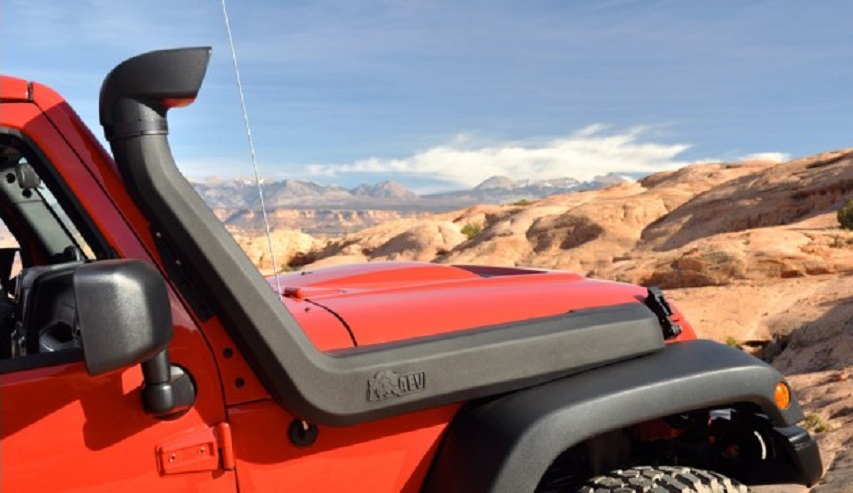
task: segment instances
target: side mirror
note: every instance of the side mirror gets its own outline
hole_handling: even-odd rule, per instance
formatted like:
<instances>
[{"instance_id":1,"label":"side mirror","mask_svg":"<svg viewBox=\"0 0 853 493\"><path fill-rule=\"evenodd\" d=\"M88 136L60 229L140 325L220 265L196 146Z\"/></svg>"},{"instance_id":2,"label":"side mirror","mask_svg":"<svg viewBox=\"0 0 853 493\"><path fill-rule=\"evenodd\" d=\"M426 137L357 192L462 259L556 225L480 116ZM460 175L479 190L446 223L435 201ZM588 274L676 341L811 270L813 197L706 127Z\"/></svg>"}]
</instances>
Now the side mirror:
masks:
<instances>
[{"instance_id":1,"label":"side mirror","mask_svg":"<svg viewBox=\"0 0 853 493\"><path fill-rule=\"evenodd\" d=\"M173 331L170 304L164 280L154 268L143 262L134 260L106 260L80 266L75 272L73 279L77 313L77 324L80 330L86 368L91 375L98 375L137 364L150 359L157 353L165 349L173 337Z\"/></svg>"},{"instance_id":2,"label":"side mirror","mask_svg":"<svg viewBox=\"0 0 853 493\"><path fill-rule=\"evenodd\" d=\"M73 282L76 301L77 319L87 371L94 376L141 363L144 383L140 393L144 410L158 419L170 419L179 416L193 406L196 394L192 378L181 368L171 364L167 347L173 337L171 307L165 282L156 269L139 260L108 260L82 265L75 270Z\"/></svg>"}]
</instances>

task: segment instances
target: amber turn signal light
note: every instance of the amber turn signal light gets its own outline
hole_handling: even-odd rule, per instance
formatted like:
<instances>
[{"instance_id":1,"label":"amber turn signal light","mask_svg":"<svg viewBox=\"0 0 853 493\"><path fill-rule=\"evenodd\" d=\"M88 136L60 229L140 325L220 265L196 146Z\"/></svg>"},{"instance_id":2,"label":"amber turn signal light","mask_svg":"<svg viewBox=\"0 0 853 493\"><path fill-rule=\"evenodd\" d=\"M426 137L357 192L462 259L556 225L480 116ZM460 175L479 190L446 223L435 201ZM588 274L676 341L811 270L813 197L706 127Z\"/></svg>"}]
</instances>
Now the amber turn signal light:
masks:
<instances>
[{"instance_id":1,"label":"amber turn signal light","mask_svg":"<svg viewBox=\"0 0 853 493\"><path fill-rule=\"evenodd\" d=\"M779 382L776 386L774 390L774 401L778 408L783 410L788 408L791 402L791 393L789 388L785 382Z\"/></svg>"}]
</instances>

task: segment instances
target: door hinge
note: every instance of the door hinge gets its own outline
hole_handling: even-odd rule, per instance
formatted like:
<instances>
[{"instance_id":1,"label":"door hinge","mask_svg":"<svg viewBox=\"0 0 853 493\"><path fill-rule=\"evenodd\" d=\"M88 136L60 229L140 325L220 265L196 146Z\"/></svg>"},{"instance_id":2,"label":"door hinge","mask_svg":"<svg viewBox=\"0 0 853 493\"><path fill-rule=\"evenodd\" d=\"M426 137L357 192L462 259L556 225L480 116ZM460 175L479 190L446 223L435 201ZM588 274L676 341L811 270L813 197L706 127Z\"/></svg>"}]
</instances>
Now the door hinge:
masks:
<instances>
[{"instance_id":1,"label":"door hinge","mask_svg":"<svg viewBox=\"0 0 853 493\"><path fill-rule=\"evenodd\" d=\"M221 423L213 427L196 430L183 434L157 447L156 451L161 474L173 474L222 470L234 470L235 466L230 426L228 423Z\"/></svg>"}]
</instances>

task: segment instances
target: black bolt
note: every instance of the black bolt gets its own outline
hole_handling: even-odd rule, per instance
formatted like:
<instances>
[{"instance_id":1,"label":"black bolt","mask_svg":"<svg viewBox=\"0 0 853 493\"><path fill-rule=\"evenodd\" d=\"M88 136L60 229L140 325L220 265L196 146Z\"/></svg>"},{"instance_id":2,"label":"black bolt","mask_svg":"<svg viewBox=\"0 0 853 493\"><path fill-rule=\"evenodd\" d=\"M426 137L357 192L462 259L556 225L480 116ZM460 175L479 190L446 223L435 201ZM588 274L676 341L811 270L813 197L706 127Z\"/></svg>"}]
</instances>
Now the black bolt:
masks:
<instances>
[{"instance_id":1,"label":"black bolt","mask_svg":"<svg viewBox=\"0 0 853 493\"><path fill-rule=\"evenodd\" d=\"M294 419L291 423L289 429L289 438L294 445L298 447L306 447L315 443L319 433L317 426L300 419Z\"/></svg>"}]
</instances>

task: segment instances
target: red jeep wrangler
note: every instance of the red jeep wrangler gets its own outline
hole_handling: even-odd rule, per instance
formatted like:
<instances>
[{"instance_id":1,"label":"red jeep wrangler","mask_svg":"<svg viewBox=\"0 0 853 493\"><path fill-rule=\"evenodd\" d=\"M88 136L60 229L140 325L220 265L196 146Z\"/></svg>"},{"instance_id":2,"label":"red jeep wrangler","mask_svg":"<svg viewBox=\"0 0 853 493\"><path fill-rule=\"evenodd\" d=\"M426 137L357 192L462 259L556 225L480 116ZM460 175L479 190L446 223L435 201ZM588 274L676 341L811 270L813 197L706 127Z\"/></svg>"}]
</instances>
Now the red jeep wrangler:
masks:
<instances>
[{"instance_id":1,"label":"red jeep wrangler","mask_svg":"<svg viewBox=\"0 0 853 493\"><path fill-rule=\"evenodd\" d=\"M194 101L206 72L209 48L156 51L124 61L107 76L100 93L100 119L114 154L111 158L64 100L44 85L4 76L0 92L0 215L19 246L0 250L0 449L0 488L4 492L268 492L605 492L650 491L745 492L748 484L815 483L823 469L815 441L797 424L804 416L784 378L770 366L725 345L696 339L690 326L656 289L591 280L569 273L524 269L401 263L381 263L298 272L281 278L282 293L271 287L176 168L167 140L167 111ZM12 276L16 257L23 269Z\"/></svg>"}]
</instances>

